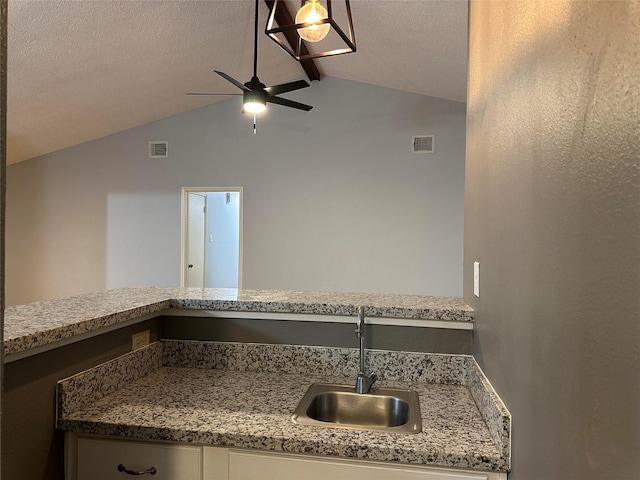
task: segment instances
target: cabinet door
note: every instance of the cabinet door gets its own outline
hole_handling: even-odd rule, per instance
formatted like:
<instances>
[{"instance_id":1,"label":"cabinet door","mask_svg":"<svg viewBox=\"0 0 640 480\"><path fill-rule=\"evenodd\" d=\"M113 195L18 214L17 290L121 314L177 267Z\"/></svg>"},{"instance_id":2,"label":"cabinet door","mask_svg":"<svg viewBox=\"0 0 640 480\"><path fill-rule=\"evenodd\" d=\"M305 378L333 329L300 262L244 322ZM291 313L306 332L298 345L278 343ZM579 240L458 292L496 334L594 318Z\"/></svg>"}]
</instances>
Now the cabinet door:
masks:
<instances>
[{"instance_id":1,"label":"cabinet door","mask_svg":"<svg viewBox=\"0 0 640 480\"><path fill-rule=\"evenodd\" d=\"M229 451L229 480L330 480L484 480L488 480L488 474L465 472L434 468L397 465L389 465L380 463L360 461L346 461L278 454L260 454L236 451Z\"/></svg>"},{"instance_id":2,"label":"cabinet door","mask_svg":"<svg viewBox=\"0 0 640 480\"><path fill-rule=\"evenodd\" d=\"M128 478L147 478L155 480L202 480L202 448L198 446L174 444L159 444L119 440L108 440L89 438L79 438L77 454L78 462L77 480L124 480ZM140 476L135 476L139 472L149 472ZM153 468L156 473L152 475Z\"/></svg>"}]
</instances>

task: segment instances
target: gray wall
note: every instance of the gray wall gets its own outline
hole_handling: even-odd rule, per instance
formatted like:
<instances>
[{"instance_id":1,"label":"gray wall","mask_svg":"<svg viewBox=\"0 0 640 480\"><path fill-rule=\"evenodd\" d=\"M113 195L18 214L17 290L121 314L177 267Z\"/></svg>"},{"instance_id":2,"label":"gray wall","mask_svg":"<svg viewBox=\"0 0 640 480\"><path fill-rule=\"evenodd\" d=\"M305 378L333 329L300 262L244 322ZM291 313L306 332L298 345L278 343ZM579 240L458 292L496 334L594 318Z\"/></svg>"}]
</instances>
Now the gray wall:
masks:
<instances>
[{"instance_id":1,"label":"gray wall","mask_svg":"<svg viewBox=\"0 0 640 480\"><path fill-rule=\"evenodd\" d=\"M5 278L5 198L6 176L6 114L7 58L7 1L0 3L0 344L4 345L4 314L5 296L4 292ZM3 351L0 351L0 392L3 391L4 379ZM0 420L3 414L2 410L3 404L1 392L0 395ZM2 442L0 440L0 459L5 458L1 454L3 450ZM1 467L2 460L0 460ZM2 477L1 470L0 477Z\"/></svg>"},{"instance_id":2,"label":"gray wall","mask_svg":"<svg viewBox=\"0 0 640 480\"><path fill-rule=\"evenodd\" d=\"M464 298L477 311L473 352L513 415L513 471L509 480L599 479L636 480L640 475L640 124L640 2L493 2L473 1L470 12L470 51L465 209ZM473 297L473 260L480 260L480 298Z\"/></svg>"},{"instance_id":3,"label":"gray wall","mask_svg":"<svg viewBox=\"0 0 640 480\"><path fill-rule=\"evenodd\" d=\"M258 122L258 135L252 135L251 117L241 115L239 97L8 167L7 250L7 304L13 304L127 285L178 285L180 280L180 186L244 186L244 287L447 295L462 295L462 270L465 104L332 78L326 78L288 97L316 107L307 113L274 105ZM411 135L436 134L436 154L410 154ZM170 159L147 159L148 141L168 140Z\"/></svg>"},{"instance_id":4,"label":"gray wall","mask_svg":"<svg viewBox=\"0 0 640 480\"><path fill-rule=\"evenodd\" d=\"M152 319L143 322L9 363L5 367L5 374L2 428L2 466L0 476L5 479L28 480L64 480L64 432L55 430L55 391L57 381L131 351L131 335L149 329L152 342L159 339L162 325L161 319Z\"/></svg>"},{"instance_id":5,"label":"gray wall","mask_svg":"<svg viewBox=\"0 0 640 480\"><path fill-rule=\"evenodd\" d=\"M187 340L219 341L253 343L326 346L330 347L359 348L359 341L355 334L355 323L310 322L262 319L233 319L198 317L177 317L165 316L163 320L163 338ZM472 345L473 331L465 330L366 324L366 348L388 350L451 354L472 354Z\"/></svg>"}]
</instances>

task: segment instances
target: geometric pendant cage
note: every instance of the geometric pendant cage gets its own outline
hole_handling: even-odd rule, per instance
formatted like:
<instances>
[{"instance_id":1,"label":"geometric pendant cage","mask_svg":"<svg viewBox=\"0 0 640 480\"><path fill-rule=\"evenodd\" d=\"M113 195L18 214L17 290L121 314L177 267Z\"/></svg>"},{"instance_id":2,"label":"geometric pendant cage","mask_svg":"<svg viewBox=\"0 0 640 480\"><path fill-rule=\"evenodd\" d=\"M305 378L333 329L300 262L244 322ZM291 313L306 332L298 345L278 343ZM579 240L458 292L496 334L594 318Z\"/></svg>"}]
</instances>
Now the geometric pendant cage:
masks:
<instances>
[{"instance_id":1,"label":"geometric pendant cage","mask_svg":"<svg viewBox=\"0 0 640 480\"><path fill-rule=\"evenodd\" d=\"M297 23L291 17L284 0L275 0L271 9L266 27L264 32L290 55L298 61L356 52L356 44L349 0L338 1L326 0L307 0L308 3L313 2L317 4L323 3L322 8L327 14L326 18L315 20L312 24L303 22ZM330 25L329 32L326 38L318 42L314 42L303 39L299 33L306 28L320 28L325 24ZM347 34L335 19L339 18L346 26ZM305 0L301 0L301 7L305 7Z\"/></svg>"}]
</instances>

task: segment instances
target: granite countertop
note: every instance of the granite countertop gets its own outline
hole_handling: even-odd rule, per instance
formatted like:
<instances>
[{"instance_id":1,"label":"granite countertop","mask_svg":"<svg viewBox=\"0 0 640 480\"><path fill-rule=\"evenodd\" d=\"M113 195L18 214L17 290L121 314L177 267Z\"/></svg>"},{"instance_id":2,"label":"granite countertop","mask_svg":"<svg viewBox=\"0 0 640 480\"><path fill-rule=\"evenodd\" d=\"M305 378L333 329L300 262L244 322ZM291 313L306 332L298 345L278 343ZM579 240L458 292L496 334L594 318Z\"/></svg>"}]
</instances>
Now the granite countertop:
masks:
<instances>
[{"instance_id":1,"label":"granite countertop","mask_svg":"<svg viewBox=\"0 0 640 480\"><path fill-rule=\"evenodd\" d=\"M400 434L295 425L290 418L297 404L310 384L318 382L351 384L358 365L358 351L354 349L188 341L161 341L58 383L58 428L69 431L140 439L185 442L208 445L321 455L504 472L509 470L511 417L471 356L443 355L383 351L367 351L369 366L380 374L379 385L415 389L420 397L423 431L418 434Z\"/></svg>"},{"instance_id":2,"label":"granite countertop","mask_svg":"<svg viewBox=\"0 0 640 480\"><path fill-rule=\"evenodd\" d=\"M166 287L129 287L5 308L4 355L11 355L64 340L141 317L158 315L170 308L224 311L334 315L356 315L358 305L366 306L367 317L377 317L438 320L457 322L473 322L473 312L460 297L450 297L290 291L267 290L182 288Z\"/></svg>"}]
</instances>

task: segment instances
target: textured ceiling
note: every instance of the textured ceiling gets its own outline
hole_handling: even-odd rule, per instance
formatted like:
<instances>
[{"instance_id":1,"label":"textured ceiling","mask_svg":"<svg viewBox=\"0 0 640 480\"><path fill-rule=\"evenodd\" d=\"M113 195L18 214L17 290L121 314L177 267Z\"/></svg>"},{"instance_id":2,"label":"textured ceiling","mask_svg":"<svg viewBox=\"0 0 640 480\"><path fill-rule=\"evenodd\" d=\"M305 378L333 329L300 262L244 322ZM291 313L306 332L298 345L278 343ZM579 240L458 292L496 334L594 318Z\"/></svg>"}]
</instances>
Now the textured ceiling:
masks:
<instances>
[{"instance_id":1,"label":"textured ceiling","mask_svg":"<svg viewBox=\"0 0 640 480\"><path fill-rule=\"evenodd\" d=\"M14 163L222 100L228 97L186 97L188 91L236 92L233 86L213 73L213 69L221 70L244 82L252 76L253 2L249 0L173 1L48 0L44 1L12 0L9 4L7 162ZM357 51L353 54L315 60L321 74L458 101L466 101L467 49L467 0L351 0ZM259 77L267 86L305 77L302 67L262 33L269 10L260 0Z\"/></svg>"}]
</instances>

